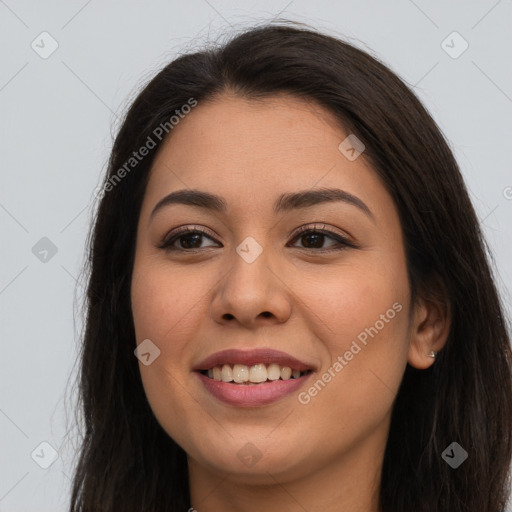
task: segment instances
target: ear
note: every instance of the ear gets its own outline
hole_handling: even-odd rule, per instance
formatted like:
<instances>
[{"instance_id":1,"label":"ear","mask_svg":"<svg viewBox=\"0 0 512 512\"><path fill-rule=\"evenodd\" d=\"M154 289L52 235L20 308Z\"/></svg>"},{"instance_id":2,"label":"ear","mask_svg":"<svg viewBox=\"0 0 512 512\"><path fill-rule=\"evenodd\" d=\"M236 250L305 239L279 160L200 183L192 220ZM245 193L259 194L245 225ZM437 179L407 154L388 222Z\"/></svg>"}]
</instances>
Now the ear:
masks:
<instances>
[{"instance_id":1,"label":"ear","mask_svg":"<svg viewBox=\"0 0 512 512\"><path fill-rule=\"evenodd\" d=\"M431 351L440 352L445 345L450 330L451 320L451 313L445 290L441 282L437 279L432 279L431 284L436 288L431 291L428 297L422 297L417 299L413 307L413 312L410 327L410 340L408 356L408 363L412 366L418 369L425 369L430 367L434 363L435 359L429 355Z\"/></svg>"}]
</instances>

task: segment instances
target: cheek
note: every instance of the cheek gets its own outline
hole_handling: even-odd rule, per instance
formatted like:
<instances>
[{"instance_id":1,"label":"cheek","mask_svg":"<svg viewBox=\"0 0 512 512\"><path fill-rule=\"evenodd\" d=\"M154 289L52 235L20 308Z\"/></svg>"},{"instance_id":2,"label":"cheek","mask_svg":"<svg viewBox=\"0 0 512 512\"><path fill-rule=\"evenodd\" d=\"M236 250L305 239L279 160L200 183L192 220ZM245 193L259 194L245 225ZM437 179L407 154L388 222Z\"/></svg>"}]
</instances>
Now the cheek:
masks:
<instances>
[{"instance_id":1,"label":"cheek","mask_svg":"<svg viewBox=\"0 0 512 512\"><path fill-rule=\"evenodd\" d=\"M142 264L134 266L134 270L131 291L132 308L137 342L149 337L165 350L176 349L180 347L172 340L186 339L186 334L197 321L197 313L202 306L201 299L206 294L208 287L205 280L197 279L189 273L172 271L161 264Z\"/></svg>"},{"instance_id":2,"label":"cheek","mask_svg":"<svg viewBox=\"0 0 512 512\"><path fill-rule=\"evenodd\" d=\"M199 324L199 311L201 307L201 299L208 290L202 288L201 281L169 270L161 265L139 260L134 267L131 291L132 308L137 344L148 339L158 347L159 354L149 366L139 362L139 368L145 393L150 406L159 423L170 436L181 444L183 440L183 432L193 432L197 427L190 419L190 411L195 405L188 392L187 383L189 369L190 345L187 340L194 338L194 330Z\"/></svg>"},{"instance_id":3,"label":"cheek","mask_svg":"<svg viewBox=\"0 0 512 512\"><path fill-rule=\"evenodd\" d=\"M132 309L137 345L148 338L159 349L159 355L149 366L139 363L141 375L148 398L152 404L158 402L162 396L179 395L179 391L183 386L188 373L191 348L188 340L193 339L195 330L199 324L201 301L207 290L202 288L201 281L170 270L161 264L154 264L150 262L140 261L134 268L131 291Z\"/></svg>"},{"instance_id":4,"label":"cheek","mask_svg":"<svg viewBox=\"0 0 512 512\"><path fill-rule=\"evenodd\" d=\"M382 261L336 269L335 276L317 272L314 278L303 280L299 294L304 298L308 297L309 319L314 319L316 335L321 339L326 355L324 364L315 385L306 390L302 403L310 401L316 411L313 416L329 409L343 425L347 417L346 429L352 431L350 423L356 421L362 427L377 424L390 409L401 382L407 361L408 335L409 291L405 262L401 266L399 258L392 264ZM338 404L333 409L331 404Z\"/></svg>"},{"instance_id":5,"label":"cheek","mask_svg":"<svg viewBox=\"0 0 512 512\"><path fill-rule=\"evenodd\" d=\"M305 306L303 310L304 317L316 323L316 331L323 342L333 349L343 349L349 340L356 339L359 334L377 323L380 338L392 338L398 343L397 334L407 327L406 319L409 301L409 289L405 263L395 259L393 263L381 261L372 254L351 262L344 266L338 266L330 271L300 271L301 279L294 278L294 291Z\"/></svg>"}]
</instances>

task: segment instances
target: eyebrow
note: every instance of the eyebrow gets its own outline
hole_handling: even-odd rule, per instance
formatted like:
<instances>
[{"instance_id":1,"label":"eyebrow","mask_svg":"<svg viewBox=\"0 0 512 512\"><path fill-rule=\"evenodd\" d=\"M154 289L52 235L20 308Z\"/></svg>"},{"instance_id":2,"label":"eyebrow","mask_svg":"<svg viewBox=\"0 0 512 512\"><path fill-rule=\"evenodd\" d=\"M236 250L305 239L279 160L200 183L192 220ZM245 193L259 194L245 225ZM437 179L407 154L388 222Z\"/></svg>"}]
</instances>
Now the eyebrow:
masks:
<instances>
[{"instance_id":1,"label":"eyebrow","mask_svg":"<svg viewBox=\"0 0 512 512\"><path fill-rule=\"evenodd\" d=\"M273 210L275 214L282 212L311 207L319 204L338 201L341 201L354 206L358 208L374 221L375 217L367 205L358 197L343 190L334 188L320 188L290 193L285 193L278 197L273 206ZM183 189L171 193L162 198L155 206L150 215L150 221L158 211L167 206L174 204L181 204L218 212L225 213L227 209L227 202L220 196L206 192L194 189Z\"/></svg>"}]
</instances>

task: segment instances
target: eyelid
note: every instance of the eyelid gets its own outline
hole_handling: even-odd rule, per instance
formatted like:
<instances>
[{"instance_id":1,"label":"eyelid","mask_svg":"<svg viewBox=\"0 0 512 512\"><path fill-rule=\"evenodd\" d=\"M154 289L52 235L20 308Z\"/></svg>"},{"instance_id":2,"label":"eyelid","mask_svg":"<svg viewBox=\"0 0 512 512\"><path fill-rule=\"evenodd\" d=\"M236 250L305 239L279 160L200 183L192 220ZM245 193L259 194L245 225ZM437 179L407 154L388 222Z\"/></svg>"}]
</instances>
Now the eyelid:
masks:
<instances>
[{"instance_id":1,"label":"eyelid","mask_svg":"<svg viewBox=\"0 0 512 512\"><path fill-rule=\"evenodd\" d=\"M344 231L338 231L324 223L320 223L312 223L301 226L295 230L290 233L289 237L293 237L297 238L297 236L305 232L313 231L321 234L325 234L332 237L337 238L335 237L341 238L344 242L351 243L354 239L348 232Z\"/></svg>"},{"instance_id":2,"label":"eyelid","mask_svg":"<svg viewBox=\"0 0 512 512\"><path fill-rule=\"evenodd\" d=\"M158 248L163 248L173 239L178 237L183 234L188 234L189 232L193 232L197 231L213 239L217 236L210 230L202 226L186 224L175 228L166 234L160 243Z\"/></svg>"}]
</instances>

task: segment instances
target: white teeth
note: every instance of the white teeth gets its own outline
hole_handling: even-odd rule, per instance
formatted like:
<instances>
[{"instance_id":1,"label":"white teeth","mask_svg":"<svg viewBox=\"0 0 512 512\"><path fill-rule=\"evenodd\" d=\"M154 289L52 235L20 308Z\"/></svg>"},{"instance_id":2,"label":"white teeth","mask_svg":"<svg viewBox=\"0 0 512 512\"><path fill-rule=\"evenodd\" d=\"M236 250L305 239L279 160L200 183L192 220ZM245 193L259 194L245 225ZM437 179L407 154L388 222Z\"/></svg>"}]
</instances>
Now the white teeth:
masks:
<instances>
[{"instance_id":1,"label":"white teeth","mask_svg":"<svg viewBox=\"0 0 512 512\"><path fill-rule=\"evenodd\" d=\"M231 366L226 364L222 366L221 371L221 380L224 382L229 382L233 381L233 370Z\"/></svg>"},{"instance_id":2,"label":"white teeth","mask_svg":"<svg viewBox=\"0 0 512 512\"><path fill-rule=\"evenodd\" d=\"M267 379L267 370L264 364L256 364L251 367L249 371L249 381L255 383L265 382Z\"/></svg>"},{"instance_id":3,"label":"white teeth","mask_svg":"<svg viewBox=\"0 0 512 512\"><path fill-rule=\"evenodd\" d=\"M233 367L233 380L237 383L247 382L249 379L249 369L246 365L236 364Z\"/></svg>"},{"instance_id":4,"label":"white teeth","mask_svg":"<svg viewBox=\"0 0 512 512\"><path fill-rule=\"evenodd\" d=\"M292 370L289 366L282 367L274 362L268 365L262 363L249 366L238 364L233 365L227 364L215 366L206 372L209 378L218 381L239 383L240 384L247 383L248 385L262 383L267 381L284 380L288 380L292 378L297 379L306 373L299 370Z\"/></svg>"},{"instance_id":5,"label":"white teeth","mask_svg":"<svg viewBox=\"0 0 512 512\"><path fill-rule=\"evenodd\" d=\"M268 366L267 371L267 378L272 381L274 380L278 380L279 379L281 375L281 371L280 366L274 363L273 363Z\"/></svg>"},{"instance_id":6,"label":"white teeth","mask_svg":"<svg viewBox=\"0 0 512 512\"><path fill-rule=\"evenodd\" d=\"M281 378L284 380L289 380L292 374L292 371L290 367L282 367L281 370Z\"/></svg>"}]
</instances>

